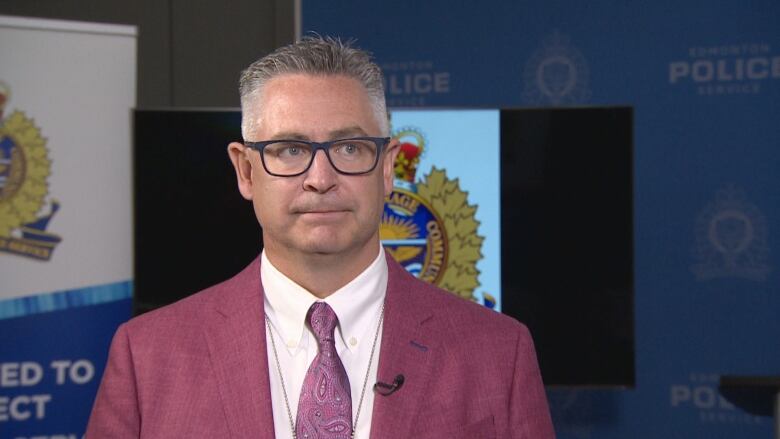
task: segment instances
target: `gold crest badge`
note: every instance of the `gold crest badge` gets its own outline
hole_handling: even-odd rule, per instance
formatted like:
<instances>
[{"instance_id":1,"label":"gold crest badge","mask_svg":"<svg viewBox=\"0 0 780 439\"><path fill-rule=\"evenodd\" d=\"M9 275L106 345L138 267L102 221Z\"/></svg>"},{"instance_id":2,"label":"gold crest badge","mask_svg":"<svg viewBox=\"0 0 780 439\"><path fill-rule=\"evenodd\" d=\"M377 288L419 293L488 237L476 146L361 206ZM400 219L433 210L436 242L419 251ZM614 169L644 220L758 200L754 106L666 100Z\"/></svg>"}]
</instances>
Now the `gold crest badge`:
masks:
<instances>
[{"instance_id":1,"label":"gold crest badge","mask_svg":"<svg viewBox=\"0 0 780 439\"><path fill-rule=\"evenodd\" d=\"M60 205L55 201L50 202L49 213L42 215L40 213L45 204L48 188L47 180L50 174L51 163L46 146L46 142L32 119L28 118L20 111L15 111L9 116L4 118L4 108L10 97L10 88L0 81L0 251L41 260L49 260L55 247L62 239L58 236L45 231L50 220Z\"/></svg>"},{"instance_id":2,"label":"gold crest badge","mask_svg":"<svg viewBox=\"0 0 780 439\"><path fill-rule=\"evenodd\" d=\"M474 293L479 286L477 263L482 257L481 249L484 238L478 234L479 222L474 218L478 207L468 203L468 193L461 189L458 179L448 179L446 170L434 168L419 181L415 181L417 167L426 148L425 138L417 128L403 128L393 133L393 137L400 141L400 150L395 165L395 188L387 199L380 227L380 237L386 250L411 273L421 279L469 300L476 300ZM495 307L495 301L491 295L483 293L485 306Z\"/></svg>"}]
</instances>

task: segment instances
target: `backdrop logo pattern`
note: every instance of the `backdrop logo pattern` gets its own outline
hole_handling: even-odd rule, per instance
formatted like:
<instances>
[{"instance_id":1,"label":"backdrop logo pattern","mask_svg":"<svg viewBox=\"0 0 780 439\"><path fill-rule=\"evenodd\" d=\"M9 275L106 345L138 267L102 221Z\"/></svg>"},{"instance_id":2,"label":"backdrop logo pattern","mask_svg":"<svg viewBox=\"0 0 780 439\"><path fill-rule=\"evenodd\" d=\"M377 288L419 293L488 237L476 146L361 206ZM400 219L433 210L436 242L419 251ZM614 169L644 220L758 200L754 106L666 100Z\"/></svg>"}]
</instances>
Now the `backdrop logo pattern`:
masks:
<instances>
[{"instance_id":1,"label":"backdrop logo pattern","mask_svg":"<svg viewBox=\"0 0 780 439\"><path fill-rule=\"evenodd\" d=\"M580 51L571 45L568 37L555 31L552 35L543 40L541 47L535 51L526 63L524 71L524 99L527 103L560 105L575 104L586 102L592 96L589 87L589 71L587 63Z\"/></svg>"},{"instance_id":2,"label":"backdrop logo pattern","mask_svg":"<svg viewBox=\"0 0 780 439\"><path fill-rule=\"evenodd\" d=\"M678 87L693 87L698 95L720 95L753 94L761 93L769 81L780 79L780 56L774 55L770 44L762 42L692 47L688 48L687 59L674 61L669 64L668 79L670 85Z\"/></svg>"},{"instance_id":3,"label":"backdrop logo pattern","mask_svg":"<svg viewBox=\"0 0 780 439\"><path fill-rule=\"evenodd\" d=\"M428 96L450 94L450 72L435 69L433 61L402 61L400 62L388 62L381 65L385 78L385 88L387 99L387 105L391 107L412 106L423 106L428 104Z\"/></svg>"},{"instance_id":4,"label":"backdrop logo pattern","mask_svg":"<svg viewBox=\"0 0 780 439\"><path fill-rule=\"evenodd\" d=\"M593 437L594 418L598 416L593 411L599 404L582 397L583 390L566 390L556 389L554 390L548 390L548 399L551 413L557 433L561 437L569 437L577 439L591 439Z\"/></svg>"},{"instance_id":5,"label":"backdrop logo pattern","mask_svg":"<svg viewBox=\"0 0 780 439\"><path fill-rule=\"evenodd\" d=\"M41 135L39 128L22 111L15 111L8 118L3 118L5 106L10 97L10 88L0 81L0 251L41 260L49 260L55 247L61 241L60 237L46 231L49 222L59 208L59 203L55 200L51 201L48 213L40 215L48 191L47 178L49 177L51 164L46 147L46 141Z\"/></svg>"},{"instance_id":6,"label":"backdrop logo pattern","mask_svg":"<svg viewBox=\"0 0 780 439\"><path fill-rule=\"evenodd\" d=\"M695 276L700 280L729 277L743 278L756 281L765 281L770 272L767 221L758 208L746 200L744 194L732 184L717 193L715 201L706 206L697 218L695 230L696 238L696 246L694 251L695 261L691 268Z\"/></svg>"},{"instance_id":7,"label":"backdrop logo pattern","mask_svg":"<svg viewBox=\"0 0 780 439\"><path fill-rule=\"evenodd\" d=\"M470 300L476 300L474 292L479 286L477 263L482 257L481 248L485 237L478 235L479 222L475 218L477 206L468 204L468 193L462 190L457 179L448 179L445 170L434 168L419 181L415 181L417 167L426 147L425 138L418 128L403 128L394 132L393 136L401 141L399 155L395 164L395 187L386 201L383 217L380 226L380 236L385 249L411 273L419 278ZM496 301L490 294L483 293L485 306L495 308Z\"/></svg>"},{"instance_id":8,"label":"backdrop logo pattern","mask_svg":"<svg viewBox=\"0 0 780 439\"><path fill-rule=\"evenodd\" d=\"M670 389L670 405L673 410L687 411L695 414L703 424L739 424L754 425L763 423L762 418L742 411L730 403L718 391L719 375L710 373L696 373L690 374L686 382L679 384L671 384Z\"/></svg>"}]
</instances>

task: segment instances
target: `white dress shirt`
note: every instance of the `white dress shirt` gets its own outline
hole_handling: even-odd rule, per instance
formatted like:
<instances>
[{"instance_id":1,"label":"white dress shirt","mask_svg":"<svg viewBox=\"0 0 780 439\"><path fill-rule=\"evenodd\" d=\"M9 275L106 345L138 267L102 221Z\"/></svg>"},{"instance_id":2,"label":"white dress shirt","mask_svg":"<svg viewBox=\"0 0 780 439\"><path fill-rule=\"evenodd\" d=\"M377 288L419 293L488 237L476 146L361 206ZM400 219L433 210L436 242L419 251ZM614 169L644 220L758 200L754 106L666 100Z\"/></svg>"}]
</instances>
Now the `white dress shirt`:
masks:
<instances>
[{"instance_id":1,"label":"white dress shirt","mask_svg":"<svg viewBox=\"0 0 780 439\"><path fill-rule=\"evenodd\" d=\"M272 404L275 434L277 439L293 438L284 396L286 390L290 413L294 426L301 389L305 375L318 350L316 339L304 320L314 301L323 301L329 304L337 316L339 323L335 330L335 345L349 379L352 398L353 424L358 410L365 380L365 390L355 434L356 439L369 438L374 397L373 386L376 381L381 340L381 330L378 326L386 292L388 273L384 252L381 246L378 256L365 270L349 283L324 299L318 298L283 274L271 264L263 250L261 258L261 281L265 292L264 301L265 310L272 330L266 334ZM376 334L376 344L372 360L371 355ZM276 356L270 337L274 337Z\"/></svg>"}]
</instances>

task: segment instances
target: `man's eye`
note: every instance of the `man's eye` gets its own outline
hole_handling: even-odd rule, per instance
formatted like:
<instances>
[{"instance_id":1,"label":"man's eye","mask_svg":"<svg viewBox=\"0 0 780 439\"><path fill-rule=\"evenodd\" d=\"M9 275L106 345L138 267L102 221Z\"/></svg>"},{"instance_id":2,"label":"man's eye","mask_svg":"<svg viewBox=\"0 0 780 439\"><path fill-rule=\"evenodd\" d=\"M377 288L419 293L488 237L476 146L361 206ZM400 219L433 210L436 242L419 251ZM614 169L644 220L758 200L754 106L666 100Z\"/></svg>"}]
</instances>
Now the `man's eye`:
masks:
<instances>
[{"instance_id":1,"label":"man's eye","mask_svg":"<svg viewBox=\"0 0 780 439\"><path fill-rule=\"evenodd\" d=\"M355 155L361 153L361 146L356 143L348 143L344 144L339 144L336 150L339 154L346 155Z\"/></svg>"},{"instance_id":2,"label":"man's eye","mask_svg":"<svg viewBox=\"0 0 780 439\"><path fill-rule=\"evenodd\" d=\"M267 152L272 153L274 157L283 158L292 158L299 157L305 154L306 152L305 148L301 145L293 143L281 143L276 145Z\"/></svg>"},{"instance_id":3,"label":"man's eye","mask_svg":"<svg viewBox=\"0 0 780 439\"><path fill-rule=\"evenodd\" d=\"M296 146L289 146L282 150L282 154L284 155L288 155L292 156L299 155L301 152L300 148Z\"/></svg>"}]
</instances>

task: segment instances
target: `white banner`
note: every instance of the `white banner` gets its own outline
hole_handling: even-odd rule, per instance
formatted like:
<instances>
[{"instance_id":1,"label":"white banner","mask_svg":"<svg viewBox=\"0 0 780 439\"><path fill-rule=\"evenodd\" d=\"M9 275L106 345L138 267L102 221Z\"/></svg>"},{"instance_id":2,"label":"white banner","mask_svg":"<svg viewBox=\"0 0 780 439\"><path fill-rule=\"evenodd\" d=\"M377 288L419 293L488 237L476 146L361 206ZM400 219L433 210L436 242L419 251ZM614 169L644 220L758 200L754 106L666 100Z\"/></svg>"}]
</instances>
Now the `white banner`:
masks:
<instances>
[{"instance_id":1,"label":"white banner","mask_svg":"<svg viewBox=\"0 0 780 439\"><path fill-rule=\"evenodd\" d=\"M0 300L126 281L132 278L132 225L130 112L135 103L136 29L132 26L108 25L0 16L0 100L2 106L0 146Z\"/></svg>"}]
</instances>

